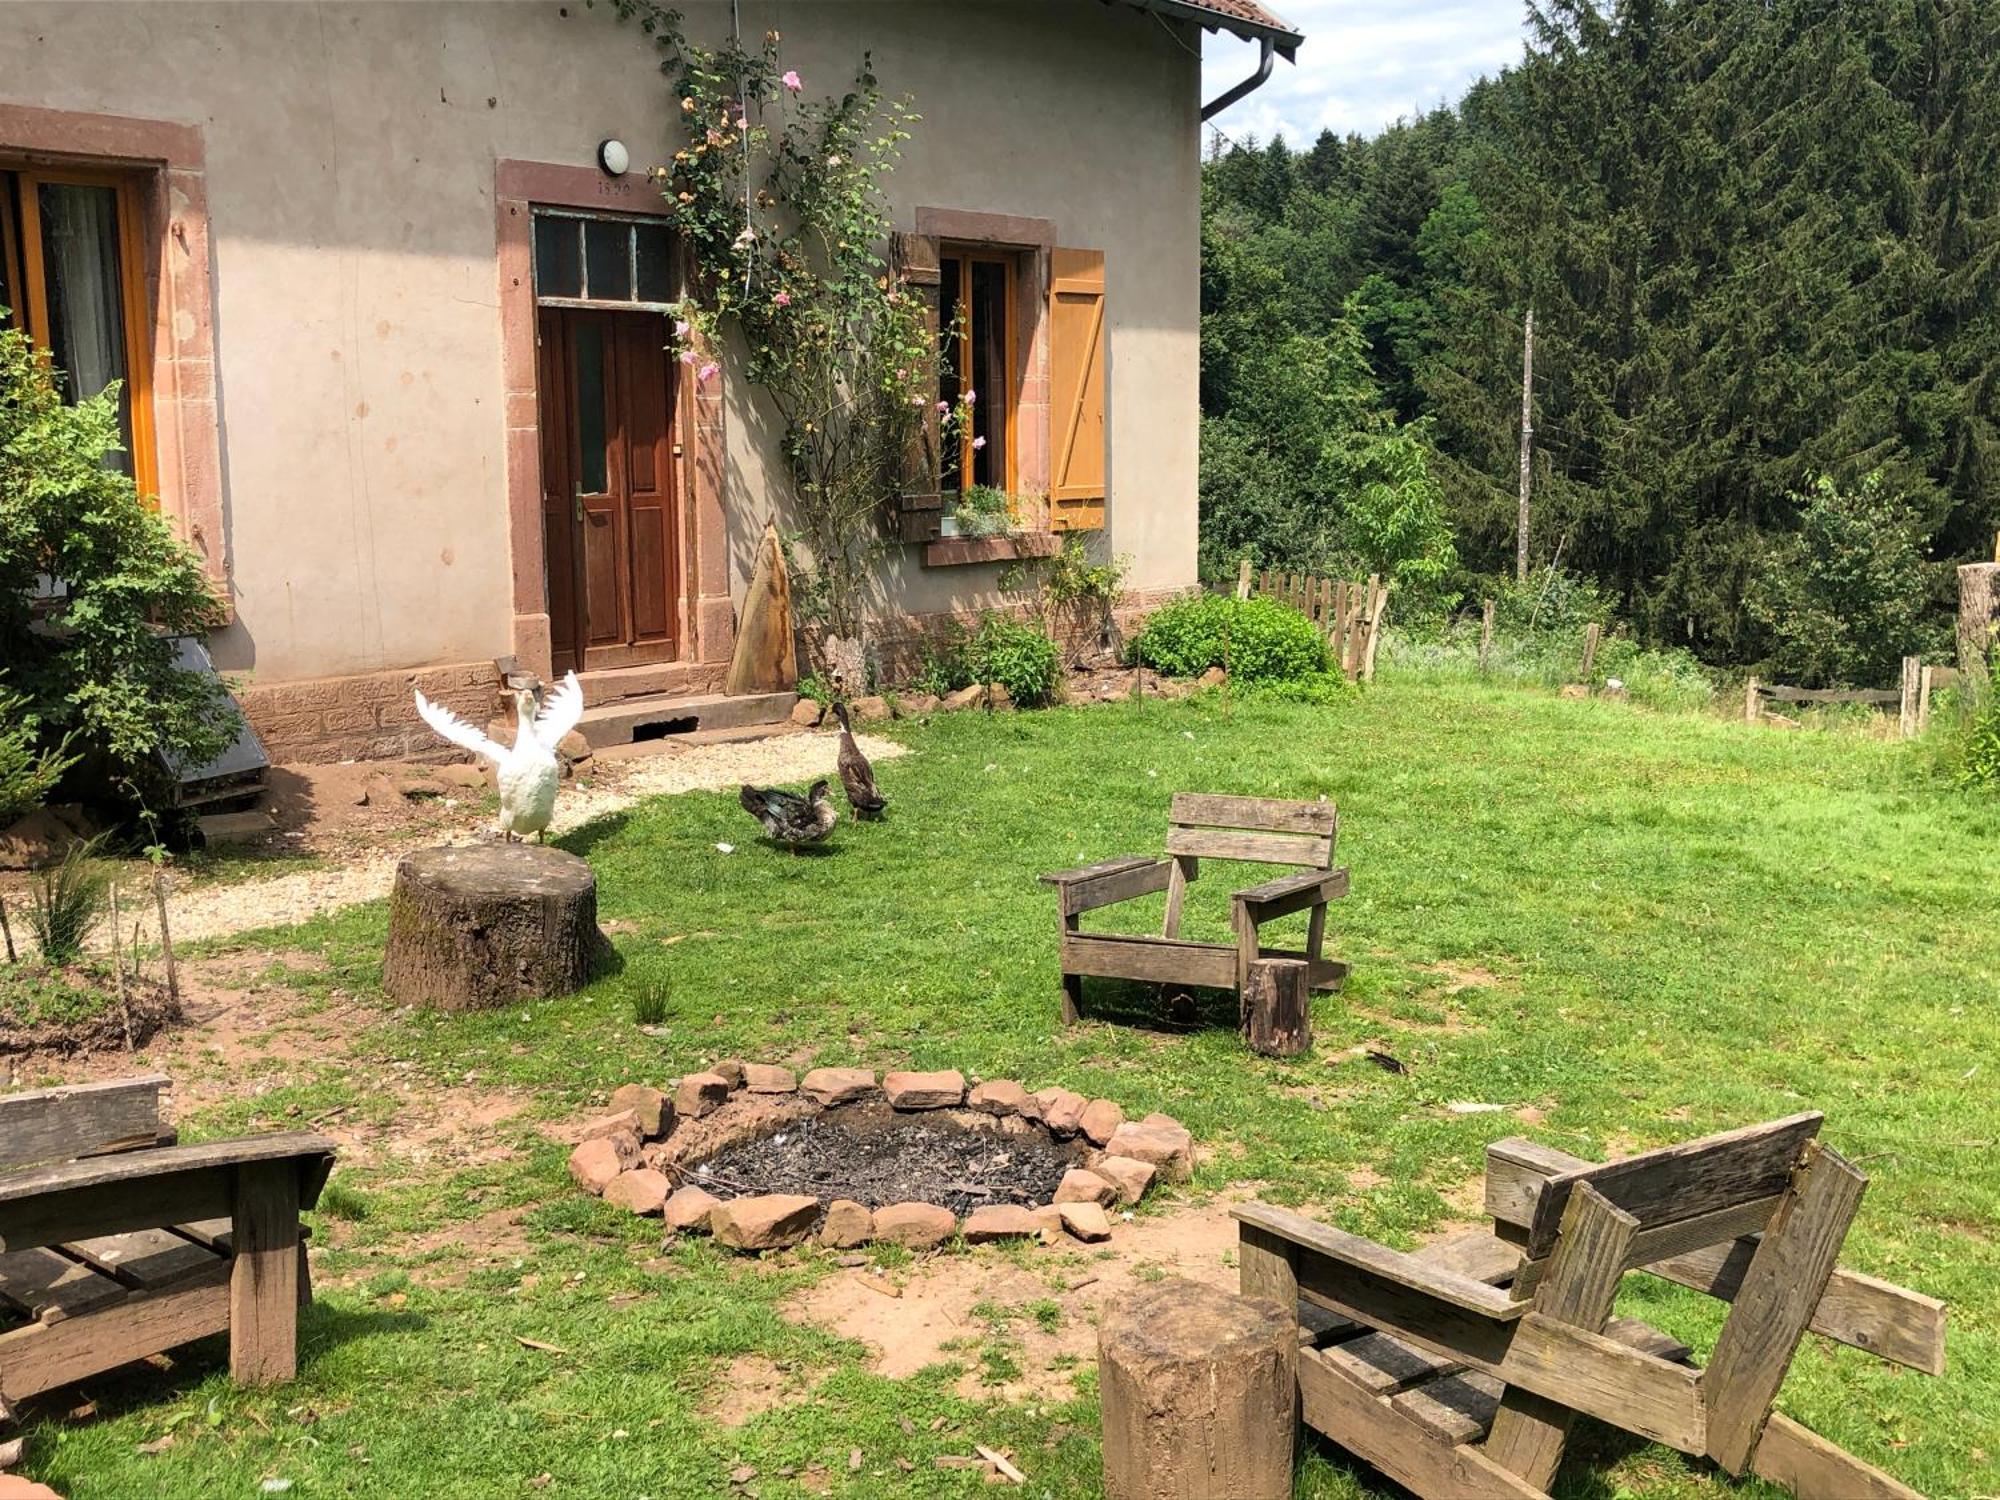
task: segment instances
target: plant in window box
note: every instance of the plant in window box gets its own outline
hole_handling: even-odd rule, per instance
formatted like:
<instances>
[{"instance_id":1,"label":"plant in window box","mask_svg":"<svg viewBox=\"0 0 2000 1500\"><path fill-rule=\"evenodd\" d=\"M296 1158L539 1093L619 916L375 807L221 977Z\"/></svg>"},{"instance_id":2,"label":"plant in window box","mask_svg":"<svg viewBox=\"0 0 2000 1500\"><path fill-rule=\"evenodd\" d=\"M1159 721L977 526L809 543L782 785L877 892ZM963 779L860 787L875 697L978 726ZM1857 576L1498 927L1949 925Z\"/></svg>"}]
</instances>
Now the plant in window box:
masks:
<instances>
[{"instance_id":1,"label":"plant in window box","mask_svg":"<svg viewBox=\"0 0 2000 1500\"><path fill-rule=\"evenodd\" d=\"M919 118L908 100L885 97L866 60L854 87L835 97L808 101L800 73L781 66L777 31L750 48L734 40L711 50L684 37L678 13L650 0L609 0L619 20L634 21L660 52L672 85L671 129L680 142L652 174L690 251L693 274L676 329L684 361L703 385L721 371L711 355L730 333L741 343L745 371L776 411L805 576L794 580L794 604L807 623L856 640L863 638L877 556L885 546L880 520L884 498L895 493L911 453L956 430L968 403L938 403L940 348L930 304L888 264L889 215L883 186Z\"/></svg>"},{"instance_id":2,"label":"plant in window box","mask_svg":"<svg viewBox=\"0 0 2000 1500\"><path fill-rule=\"evenodd\" d=\"M1004 491L994 486L972 485L962 491L950 515L956 524L956 535L968 537L989 537L1006 535L1015 529L1013 499Z\"/></svg>"}]
</instances>

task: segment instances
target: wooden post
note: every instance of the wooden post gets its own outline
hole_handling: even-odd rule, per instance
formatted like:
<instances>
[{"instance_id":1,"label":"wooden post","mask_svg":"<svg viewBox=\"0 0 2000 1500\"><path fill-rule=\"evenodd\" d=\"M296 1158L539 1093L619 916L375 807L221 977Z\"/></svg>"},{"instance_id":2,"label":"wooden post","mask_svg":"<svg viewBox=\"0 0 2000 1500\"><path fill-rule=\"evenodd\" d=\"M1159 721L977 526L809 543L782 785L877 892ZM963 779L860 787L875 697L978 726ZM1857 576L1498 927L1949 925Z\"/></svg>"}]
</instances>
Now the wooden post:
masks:
<instances>
[{"instance_id":1,"label":"wooden post","mask_svg":"<svg viewBox=\"0 0 2000 1500\"><path fill-rule=\"evenodd\" d=\"M1252 566L1250 560L1247 556L1240 561L1235 597L1239 600L1246 600L1250 597L1252 578Z\"/></svg>"},{"instance_id":2,"label":"wooden post","mask_svg":"<svg viewBox=\"0 0 2000 1500\"><path fill-rule=\"evenodd\" d=\"M1990 684L1996 640L2000 638L2000 562L1959 566L1959 608L1957 631L1959 669L1968 697L1982 694Z\"/></svg>"},{"instance_id":3,"label":"wooden post","mask_svg":"<svg viewBox=\"0 0 2000 1500\"><path fill-rule=\"evenodd\" d=\"M10 964L16 964L18 960L7 916L4 900L0 900L0 939L4 939L6 957Z\"/></svg>"},{"instance_id":4,"label":"wooden post","mask_svg":"<svg viewBox=\"0 0 2000 1500\"><path fill-rule=\"evenodd\" d=\"M179 998L176 963L169 928L165 872L156 869L154 873L154 889L170 1005L175 1013L179 1011Z\"/></svg>"},{"instance_id":5,"label":"wooden post","mask_svg":"<svg viewBox=\"0 0 2000 1500\"><path fill-rule=\"evenodd\" d=\"M1533 431L1532 412L1534 313L1531 305L1525 313L1520 438L1516 562L1516 583L1525 583L1528 575L1532 452Z\"/></svg>"},{"instance_id":6,"label":"wooden post","mask_svg":"<svg viewBox=\"0 0 2000 1500\"><path fill-rule=\"evenodd\" d=\"M1491 646L1495 620L1495 599L1488 598L1483 601L1482 628L1478 657L1478 670L1482 676L1488 672Z\"/></svg>"},{"instance_id":7,"label":"wooden post","mask_svg":"<svg viewBox=\"0 0 2000 1500\"><path fill-rule=\"evenodd\" d=\"M124 1040L128 1053L136 1050L129 996L126 981L120 932L121 926L117 884L113 882L109 886L108 901L112 935L112 954L116 992L119 1003Z\"/></svg>"},{"instance_id":8,"label":"wooden post","mask_svg":"<svg viewBox=\"0 0 2000 1500\"><path fill-rule=\"evenodd\" d=\"M1346 621L1349 592L1349 583L1344 579L1334 582L1334 600L1329 641L1330 655L1336 670L1345 671L1347 634Z\"/></svg>"},{"instance_id":9,"label":"wooden post","mask_svg":"<svg viewBox=\"0 0 2000 1500\"><path fill-rule=\"evenodd\" d=\"M1579 681L1587 685L1591 682L1594 659L1601 635L1601 624L1592 621L1586 628L1579 677Z\"/></svg>"},{"instance_id":10,"label":"wooden post","mask_svg":"<svg viewBox=\"0 0 2000 1500\"><path fill-rule=\"evenodd\" d=\"M1921 657L1905 656L1902 660L1901 670L1899 722L1900 737L1906 740L1915 737L1919 728L1919 702L1923 669Z\"/></svg>"},{"instance_id":11,"label":"wooden post","mask_svg":"<svg viewBox=\"0 0 2000 1500\"><path fill-rule=\"evenodd\" d=\"M1239 1032L1250 1049L1265 1056L1295 1056L1309 1051L1312 1044L1310 1004L1310 965L1299 959L1259 959L1252 961L1240 1000Z\"/></svg>"},{"instance_id":12,"label":"wooden post","mask_svg":"<svg viewBox=\"0 0 2000 1500\"><path fill-rule=\"evenodd\" d=\"M1757 723L1759 716L1759 680L1753 675L1747 679L1745 687L1744 708L1744 718L1747 723Z\"/></svg>"},{"instance_id":13,"label":"wooden post","mask_svg":"<svg viewBox=\"0 0 2000 1500\"><path fill-rule=\"evenodd\" d=\"M1364 680L1372 682L1377 651L1385 618L1389 593L1388 584L1382 584L1377 594L1373 614L1373 622L1369 633L1362 673Z\"/></svg>"},{"instance_id":14,"label":"wooden post","mask_svg":"<svg viewBox=\"0 0 2000 1500\"><path fill-rule=\"evenodd\" d=\"M1281 1309L1271 1300L1249 1300L1177 1277L1145 1288L1108 1312L1100 1325L1099 1349L1105 1497L1109 1500L1270 1500L1292 1494L1297 1423L1297 1303Z\"/></svg>"},{"instance_id":15,"label":"wooden post","mask_svg":"<svg viewBox=\"0 0 2000 1500\"><path fill-rule=\"evenodd\" d=\"M255 1386L291 1380L296 1373L296 1329L299 1300L299 1168L296 1162L284 1160L238 1166L232 1221L232 1262L229 1304L230 1361L232 1378L240 1385Z\"/></svg>"},{"instance_id":16,"label":"wooden post","mask_svg":"<svg viewBox=\"0 0 2000 1500\"><path fill-rule=\"evenodd\" d=\"M1926 663L1921 669L1916 729L1920 736L1927 731L1930 717L1932 696L1934 685L1934 668Z\"/></svg>"}]
</instances>

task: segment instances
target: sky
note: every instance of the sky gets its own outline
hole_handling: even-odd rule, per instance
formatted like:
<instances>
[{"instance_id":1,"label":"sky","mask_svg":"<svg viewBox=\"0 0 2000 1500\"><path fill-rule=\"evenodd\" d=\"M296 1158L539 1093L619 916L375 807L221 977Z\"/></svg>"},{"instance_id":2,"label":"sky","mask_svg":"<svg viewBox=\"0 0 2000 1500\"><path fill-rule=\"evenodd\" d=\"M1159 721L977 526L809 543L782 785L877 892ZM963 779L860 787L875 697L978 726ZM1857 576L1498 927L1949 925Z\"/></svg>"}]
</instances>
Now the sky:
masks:
<instances>
[{"instance_id":1,"label":"sky","mask_svg":"<svg viewBox=\"0 0 2000 1500\"><path fill-rule=\"evenodd\" d=\"M1399 118L1457 101L1471 81L1520 59L1524 34L1522 0L1263 0L1267 7L1305 34L1295 66L1278 57L1269 83L1210 122L1236 140L1282 133L1295 146L1309 146L1323 128L1372 134ZM1204 98L1214 98L1256 71L1257 46L1220 32L1203 35Z\"/></svg>"}]
</instances>

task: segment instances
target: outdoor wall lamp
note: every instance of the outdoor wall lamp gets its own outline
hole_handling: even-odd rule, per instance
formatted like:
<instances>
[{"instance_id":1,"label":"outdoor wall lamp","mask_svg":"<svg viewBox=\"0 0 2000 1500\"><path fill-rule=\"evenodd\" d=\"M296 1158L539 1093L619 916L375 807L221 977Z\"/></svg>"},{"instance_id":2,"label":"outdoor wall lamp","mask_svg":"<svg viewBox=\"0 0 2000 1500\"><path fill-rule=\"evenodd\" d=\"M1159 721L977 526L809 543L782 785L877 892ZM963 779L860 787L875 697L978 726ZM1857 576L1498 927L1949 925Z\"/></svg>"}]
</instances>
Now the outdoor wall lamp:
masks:
<instances>
[{"instance_id":1,"label":"outdoor wall lamp","mask_svg":"<svg viewBox=\"0 0 2000 1500\"><path fill-rule=\"evenodd\" d=\"M601 141L597 148L597 160L600 167L607 175L615 178L624 175L630 167L629 150L623 142L615 138L608 138Z\"/></svg>"}]
</instances>

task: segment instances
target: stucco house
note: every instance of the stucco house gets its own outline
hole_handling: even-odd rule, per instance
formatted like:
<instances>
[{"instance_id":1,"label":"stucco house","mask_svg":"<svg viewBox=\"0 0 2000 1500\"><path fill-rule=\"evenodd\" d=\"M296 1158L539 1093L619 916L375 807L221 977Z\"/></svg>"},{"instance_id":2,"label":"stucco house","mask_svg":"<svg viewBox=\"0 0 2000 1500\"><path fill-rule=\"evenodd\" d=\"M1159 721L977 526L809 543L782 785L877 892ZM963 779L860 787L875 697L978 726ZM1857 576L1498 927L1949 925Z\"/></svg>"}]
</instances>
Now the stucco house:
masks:
<instances>
[{"instance_id":1,"label":"stucco house","mask_svg":"<svg viewBox=\"0 0 2000 1500\"><path fill-rule=\"evenodd\" d=\"M654 55L634 32L581 0L400 0L396 3L15 0L0 13L0 300L85 394L121 379L132 473L202 556L232 612L210 645L276 760L395 756L432 745L410 710L412 686L482 721L496 705L501 660L546 677L576 667L595 706L620 722L729 723L718 697L759 535L785 490L778 460L736 371L697 387L661 349L661 307L677 295L672 235L644 168L666 149L668 101ZM967 309L982 395L976 478L1049 498L1049 528L1100 530L1140 606L1195 582L1201 49L1216 29L1262 44L1260 80L1301 38L1251 0L685 0L689 34L713 39L783 27L786 63L834 92L867 54L891 91L912 93L925 119L890 187L896 225ZM935 510L896 520L880 635L890 642L993 603L1006 554L1048 543L939 538ZM609 171L600 143L625 142L631 170Z\"/></svg>"}]
</instances>

